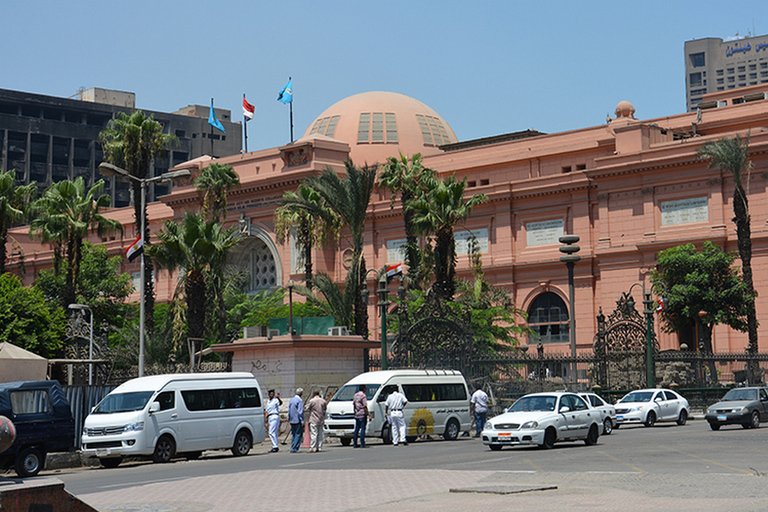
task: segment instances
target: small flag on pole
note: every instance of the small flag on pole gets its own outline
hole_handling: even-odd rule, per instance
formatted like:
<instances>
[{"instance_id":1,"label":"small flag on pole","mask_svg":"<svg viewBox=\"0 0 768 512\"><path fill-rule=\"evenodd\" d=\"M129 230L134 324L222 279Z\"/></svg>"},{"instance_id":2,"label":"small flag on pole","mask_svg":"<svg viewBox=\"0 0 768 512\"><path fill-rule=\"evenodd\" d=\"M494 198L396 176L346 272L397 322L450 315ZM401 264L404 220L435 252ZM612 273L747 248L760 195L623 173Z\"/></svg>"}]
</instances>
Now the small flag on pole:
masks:
<instances>
[{"instance_id":1,"label":"small flag on pole","mask_svg":"<svg viewBox=\"0 0 768 512\"><path fill-rule=\"evenodd\" d=\"M658 313L659 313L663 312L664 306L664 298L662 297L660 297L657 302L657 307L656 309Z\"/></svg>"},{"instance_id":2,"label":"small flag on pole","mask_svg":"<svg viewBox=\"0 0 768 512\"><path fill-rule=\"evenodd\" d=\"M285 104L292 103L292 79L289 79L288 83L280 90L277 100Z\"/></svg>"},{"instance_id":3,"label":"small flag on pole","mask_svg":"<svg viewBox=\"0 0 768 512\"><path fill-rule=\"evenodd\" d=\"M251 104L243 97L243 113L245 120L249 120L253 119L255 110L255 106Z\"/></svg>"},{"instance_id":4,"label":"small flag on pole","mask_svg":"<svg viewBox=\"0 0 768 512\"><path fill-rule=\"evenodd\" d=\"M143 253L143 244L142 237L140 236L126 249L126 256L130 263L136 258Z\"/></svg>"},{"instance_id":5,"label":"small flag on pole","mask_svg":"<svg viewBox=\"0 0 768 512\"><path fill-rule=\"evenodd\" d=\"M403 268L402 263L398 263L398 264L391 266L390 265L387 269L387 278L390 279L403 274Z\"/></svg>"},{"instance_id":6,"label":"small flag on pole","mask_svg":"<svg viewBox=\"0 0 768 512\"><path fill-rule=\"evenodd\" d=\"M213 98L211 101L211 105L209 113L209 118L208 123L215 128L219 129L223 133L227 133L221 123L217 118L215 114L213 103Z\"/></svg>"}]
</instances>

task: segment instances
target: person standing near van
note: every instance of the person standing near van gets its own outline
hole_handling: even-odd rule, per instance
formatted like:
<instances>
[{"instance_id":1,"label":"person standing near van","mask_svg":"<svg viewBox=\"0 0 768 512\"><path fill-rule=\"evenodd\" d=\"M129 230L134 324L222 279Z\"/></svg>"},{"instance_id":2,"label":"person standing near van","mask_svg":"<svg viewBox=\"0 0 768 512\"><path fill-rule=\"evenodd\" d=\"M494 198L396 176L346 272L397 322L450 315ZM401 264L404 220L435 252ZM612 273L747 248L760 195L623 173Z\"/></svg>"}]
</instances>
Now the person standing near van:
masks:
<instances>
[{"instance_id":1,"label":"person standing near van","mask_svg":"<svg viewBox=\"0 0 768 512\"><path fill-rule=\"evenodd\" d=\"M269 436L272 443L272 448L269 452L279 452L278 442L280 418L279 415L279 408L282 404L279 393L275 394L275 389L270 389L268 392L269 399L265 408L265 423L267 423Z\"/></svg>"},{"instance_id":2,"label":"person standing near van","mask_svg":"<svg viewBox=\"0 0 768 512\"><path fill-rule=\"evenodd\" d=\"M385 413L389 418L393 444L396 447L400 441L404 445L408 445L406 438L406 430L403 409L408 402L405 396L396 389L387 397L385 404Z\"/></svg>"},{"instance_id":3,"label":"person standing near van","mask_svg":"<svg viewBox=\"0 0 768 512\"><path fill-rule=\"evenodd\" d=\"M307 410L309 414L310 442L310 453L321 451L323 442L323 427L326 410L326 401L320 395L319 390L314 390L312 399L309 400Z\"/></svg>"},{"instance_id":4,"label":"person standing near van","mask_svg":"<svg viewBox=\"0 0 768 512\"><path fill-rule=\"evenodd\" d=\"M470 402L470 410L474 417L476 426L476 433L474 437L480 437L482 431L487 417L489 396L479 387L472 396Z\"/></svg>"},{"instance_id":5,"label":"person standing near van","mask_svg":"<svg viewBox=\"0 0 768 512\"><path fill-rule=\"evenodd\" d=\"M303 439L304 411L304 403L302 398L303 392L303 388L297 388L295 396L289 401L289 406L288 417L291 428L292 438L290 451L293 453L298 453Z\"/></svg>"},{"instance_id":6,"label":"person standing near van","mask_svg":"<svg viewBox=\"0 0 768 512\"><path fill-rule=\"evenodd\" d=\"M359 385L359 391L353 396L353 409L355 420L355 426L353 438L354 443L353 446L355 448L360 447L365 448L365 435L367 422L371 417L367 406L366 387L365 385ZM360 444L358 444L358 436L359 434Z\"/></svg>"}]
</instances>

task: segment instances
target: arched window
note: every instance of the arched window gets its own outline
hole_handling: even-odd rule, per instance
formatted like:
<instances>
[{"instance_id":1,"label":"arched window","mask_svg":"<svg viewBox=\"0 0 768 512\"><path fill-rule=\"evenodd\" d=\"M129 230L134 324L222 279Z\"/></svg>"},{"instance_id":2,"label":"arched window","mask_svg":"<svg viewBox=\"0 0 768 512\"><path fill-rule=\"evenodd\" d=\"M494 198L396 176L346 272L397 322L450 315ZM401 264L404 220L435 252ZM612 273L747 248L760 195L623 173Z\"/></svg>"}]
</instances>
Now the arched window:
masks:
<instances>
[{"instance_id":1,"label":"arched window","mask_svg":"<svg viewBox=\"0 0 768 512\"><path fill-rule=\"evenodd\" d=\"M246 291L252 294L262 290L274 288L279 285L282 276L276 255L276 251L259 236L250 234L232 251L227 262L249 272L251 279L250 283L246 286ZM251 227L252 232L257 228Z\"/></svg>"},{"instance_id":2,"label":"arched window","mask_svg":"<svg viewBox=\"0 0 768 512\"><path fill-rule=\"evenodd\" d=\"M534 345L540 342L544 344L551 343L569 343L569 314L565 302L556 294L552 292L544 292L534 299L528 311L528 325L536 334L529 334L529 343Z\"/></svg>"}]
</instances>

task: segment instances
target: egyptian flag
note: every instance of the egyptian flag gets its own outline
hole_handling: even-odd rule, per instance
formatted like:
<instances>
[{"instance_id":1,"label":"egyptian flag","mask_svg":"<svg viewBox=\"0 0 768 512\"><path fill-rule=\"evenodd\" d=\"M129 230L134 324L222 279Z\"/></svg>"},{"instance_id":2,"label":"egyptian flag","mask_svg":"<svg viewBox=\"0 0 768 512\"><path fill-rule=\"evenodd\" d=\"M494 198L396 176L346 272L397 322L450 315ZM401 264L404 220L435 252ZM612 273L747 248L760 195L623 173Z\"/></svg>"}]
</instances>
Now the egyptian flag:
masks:
<instances>
[{"instance_id":1,"label":"egyptian flag","mask_svg":"<svg viewBox=\"0 0 768 512\"><path fill-rule=\"evenodd\" d=\"M255 110L255 106L251 104L243 97L243 113L245 120L249 120L253 119Z\"/></svg>"},{"instance_id":2,"label":"egyptian flag","mask_svg":"<svg viewBox=\"0 0 768 512\"><path fill-rule=\"evenodd\" d=\"M657 302L657 306L656 310L658 313L662 313L664 309L664 298L662 297L660 297Z\"/></svg>"},{"instance_id":3,"label":"egyptian flag","mask_svg":"<svg viewBox=\"0 0 768 512\"><path fill-rule=\"evenodd\" d=\"M402 263L398 263L398 264L391 266L387 268L387 278L390 279L394 278L394 277L402 275L403 271L403 268Z\"/></svg>"},{"instance_id":4,"label":"egyptian flag","mask_svg":"<svg viewBox=\"0 0 768 512\"><path fill-rule=\"evenodd\" d=\"M131 262L136 258L143 253L143 244L142 237L140 236L127 248L126 253L127 259Z\"/></svg>"}]
</instances>

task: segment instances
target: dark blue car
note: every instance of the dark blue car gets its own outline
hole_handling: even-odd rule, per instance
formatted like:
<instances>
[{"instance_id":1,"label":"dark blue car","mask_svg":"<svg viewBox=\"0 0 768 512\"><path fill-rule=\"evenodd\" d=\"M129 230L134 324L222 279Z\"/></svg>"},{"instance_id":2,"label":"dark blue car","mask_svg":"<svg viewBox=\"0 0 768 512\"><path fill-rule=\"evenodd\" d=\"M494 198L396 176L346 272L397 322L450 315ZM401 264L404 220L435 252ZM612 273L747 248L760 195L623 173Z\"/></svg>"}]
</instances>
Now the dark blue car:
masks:
<instances>
[{"instance_id":1,"label":"dark blue car","mask_svg":"<svg viewBox=\"0 0 768 512\"><path fill-rule=\"evenodd\" d=\"M66 452L74 449L74 439L75 427L70 405L60 384L56 381L26 381L24 382L0 383L0 415L8 417L14 424L16 429L16 439L10 448L0 454L0 468L8 469L13 466L20 477L36 476L44 467L47 454L53 452Z\"/></svg>"}]
</instances>

